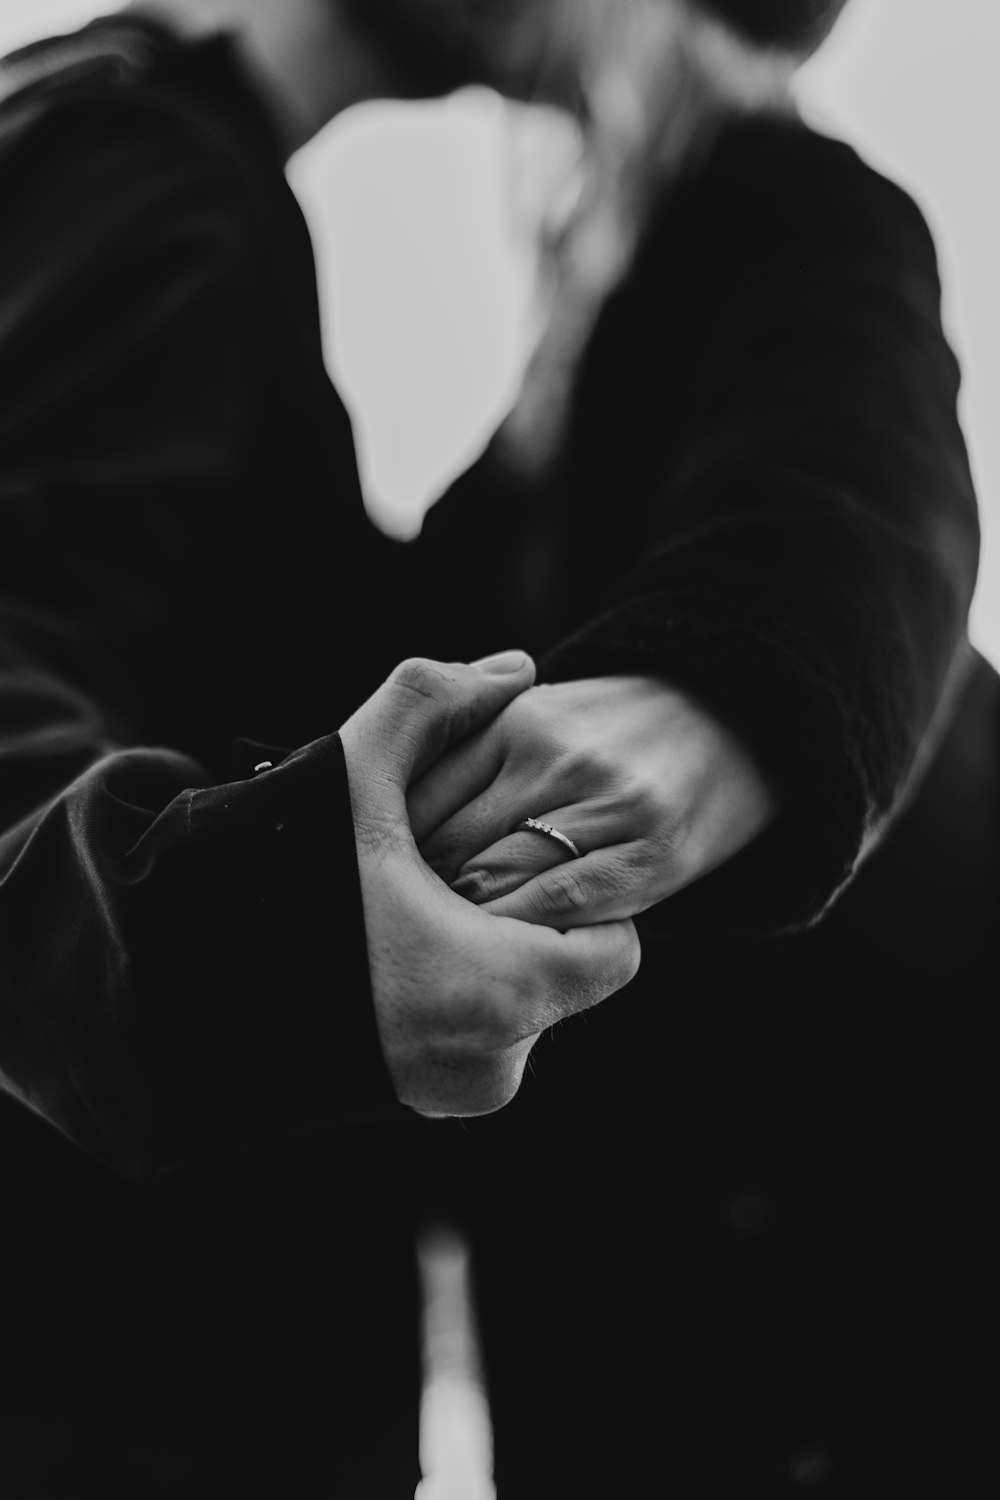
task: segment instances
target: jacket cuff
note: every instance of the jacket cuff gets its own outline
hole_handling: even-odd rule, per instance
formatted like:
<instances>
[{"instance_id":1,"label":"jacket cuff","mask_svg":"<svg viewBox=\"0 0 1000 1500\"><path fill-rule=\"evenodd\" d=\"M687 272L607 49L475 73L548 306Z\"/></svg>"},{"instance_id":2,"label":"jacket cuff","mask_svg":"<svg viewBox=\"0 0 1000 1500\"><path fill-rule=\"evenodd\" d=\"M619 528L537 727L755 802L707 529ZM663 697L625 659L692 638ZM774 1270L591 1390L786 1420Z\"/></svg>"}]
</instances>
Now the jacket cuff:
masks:
<instances>
[{"instance_id":1,"label":"jacket cuff","mask_svg":"<svg viewBox=\"0 0 1000 1500\"><path fill-rule=\"evenodd\" d=\"M173 1091L182 1145L198 1151L209 1140L237 1148L344 1123L409 1117L410 1112L397 1101L381 1048L370 985L365 928L346 768L340 737L332 734L286 756L248 779L192 793L187 841L159 867L166 887L182 899L189 925L180 931L159 982L188 995L169 1044L186 1035L194 1040L174 1073Z\"/></svg>"}]
</instances>

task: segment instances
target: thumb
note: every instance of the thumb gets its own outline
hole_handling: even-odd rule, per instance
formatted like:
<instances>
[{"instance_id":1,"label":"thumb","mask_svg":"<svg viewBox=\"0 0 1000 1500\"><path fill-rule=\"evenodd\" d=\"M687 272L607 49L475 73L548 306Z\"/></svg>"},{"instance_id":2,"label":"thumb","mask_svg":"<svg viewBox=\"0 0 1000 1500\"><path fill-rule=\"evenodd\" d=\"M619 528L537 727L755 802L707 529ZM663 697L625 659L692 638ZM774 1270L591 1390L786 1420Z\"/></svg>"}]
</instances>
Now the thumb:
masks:
<instances>
[{"instance_id":1,"label":"thumb","mask_svg":"<svg viewBox=\"0 0 1000 1500\"><path fill-rule=\"evenodd\" d=\"M438 662L414 657L398 665L381 688L356 712L340 732L348 759L363 764L377 782L394 784L401 792L448 748L492 720L513 699L534 683L535 664L524 651L508 651L471 664Z\"/></svg>"}]
</instances>

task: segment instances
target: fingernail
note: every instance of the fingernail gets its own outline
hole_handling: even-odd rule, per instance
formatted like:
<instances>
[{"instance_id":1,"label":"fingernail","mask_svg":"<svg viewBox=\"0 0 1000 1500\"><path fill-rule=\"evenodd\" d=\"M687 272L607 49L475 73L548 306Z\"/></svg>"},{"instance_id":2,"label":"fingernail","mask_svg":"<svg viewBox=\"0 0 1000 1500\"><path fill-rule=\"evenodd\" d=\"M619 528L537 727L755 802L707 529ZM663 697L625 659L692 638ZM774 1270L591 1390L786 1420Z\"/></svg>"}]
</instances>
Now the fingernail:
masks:
<instances>
[{"instance_id":1,"label":"fingernail","mask_svg":"<svg viewBox=\"0 0 1000 1500\"><path fill-rule=\"evenodd\" d=\"M516 673L522 669L528 660L527 655L524 651L514 650L500 653L475 661L471 664L488 675L504 675Z\"/></svg>"}]
</instances>

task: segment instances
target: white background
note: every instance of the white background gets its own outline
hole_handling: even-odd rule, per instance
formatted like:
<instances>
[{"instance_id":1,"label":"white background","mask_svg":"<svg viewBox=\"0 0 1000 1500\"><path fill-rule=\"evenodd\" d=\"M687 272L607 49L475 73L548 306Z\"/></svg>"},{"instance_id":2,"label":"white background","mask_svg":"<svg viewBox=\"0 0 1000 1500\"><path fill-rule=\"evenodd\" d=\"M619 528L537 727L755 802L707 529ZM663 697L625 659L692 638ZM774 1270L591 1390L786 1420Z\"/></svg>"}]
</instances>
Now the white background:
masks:
<instances>
[{"instance_id":1,"label":"white background","mask_svg":"<svg viewBox=\"0 0 1000 1500\"><path fill-rule=\"evenodd\" d=\"M370 508L391 529L413 531L427 502L478 450L515 391L528 327L528 264L510 224L505 176L510 166L504 107L489 95L474 92L440 104L366 107L343 118L294 160L291 174L316 240L329 362L354 414ZM985 0L854 0L832 40L801 77L800 93L809 118L845 137L914 193L932 224L941 256L948 325L965 370L963 413L983 508L986 549L972 625L976 642L1000 663L1000 211L1000 107L995 103L1000 7ZM0 0L0 50L114 7L85 0Z\"/></svg>"}]
</instances>

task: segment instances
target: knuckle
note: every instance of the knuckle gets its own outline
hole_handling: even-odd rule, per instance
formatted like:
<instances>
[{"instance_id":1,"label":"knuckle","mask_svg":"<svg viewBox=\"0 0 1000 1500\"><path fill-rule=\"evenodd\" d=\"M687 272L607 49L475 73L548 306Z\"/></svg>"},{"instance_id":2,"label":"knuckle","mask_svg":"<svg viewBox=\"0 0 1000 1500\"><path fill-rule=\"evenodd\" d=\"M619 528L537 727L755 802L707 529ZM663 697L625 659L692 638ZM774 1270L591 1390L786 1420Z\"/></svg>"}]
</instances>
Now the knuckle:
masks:
<instances>
[{"instance_id":1,"label":"knuckle","mask_svg":"<svg viewBox=\"0 0 1000 1500\"><path fill-rule=\"evenodd\" d=\"M559 774L568 787L585 787L592 790L604 784L604 774L590 747L573 743L562 744L559 755Z\"/></svg>"},{"instance_id":2,"label":"knuckle","mask_svg":"<svg viewBox=\"0 0 1000 1500\"><path fill-rule=\"evenodd\" d=\"M590 747L588 757L591 773L598 785L611 789L616 796L620 796L626 777L621 756L605 745Z\"/></svg>"},{"instance_id":3,"label":"knuckle","mask_svg":"<svg viewBox=\"0 0 1000 1500\"><path fill-rule=\"evenodd\" d=\"M669 871L682 858L690 832L688 820L668 799L660 786L650 781L638 781L628 784L615 799L614 813L621 821L623 837L632 841L631 860L643 871L653 866Z\"/></svg>"},{"instance_id":4,"label":"knuckle","mask_svg":"<svg viewBox=\"0 0 1000 1500\"><path fill-rule=\"evenodd\" d=\"M465 865L452 885L455 892L473 904L482 905L495 898L500 891L500 882L495 871L485 866L477 866Z\"/></svg>"},{"instance_id":5,"label":"knuckle","mask_svg":"<svg viewBox=\"0 0 1000 1500\"><path fill-rule=\"evenodd\" d=\"M450 696L450 680L443 664L424 658L415 657L403 661L393 669L389 679L393 686L404 693L434 704L446 703Z\"/></svg>"},{"instance_id":6,"label":"knuckle","mask_svg":"<svg viewBox=\"0 0 1000 1500\"><path fill-rule=\"evenodd\" d=\"M588 786L591 794L614 793L617 798L624 786L626 780L621 759L609 745L595 739L592 732L585 723L559 720L554 727L561 745L560 770L569 780Z\"/></svg>"},{"instance_id":7,"label":"knuckle","mask_svg":"<svg viewBox=\"0 0 1000 1500\"><path fill-rule=\"evenodd\" d=\"M629 789L629 801L634 815L642 826L670 828L672 821L664 804L663 792L660 786L651 780L640 780Z\"/></svg>"},{"instance_id":8,"label":"knuckle","mask_svg":"<svg viewBox=\"0 0 1000 1500\"><path fill-rule=\"evenodd\" d=\"M614 791L613 810L631 833L658 837L673 827L674 817L664 788L653 779L641 777L631 777L622 780Z\"/></svg>"},{"instance_id":9,"label":"knuckle","mask_svg":"<svg viewBox=\"0 0 1000 1500\"><path fill-rule=\"evenodd\" d=\"M576 873L575 863L554 867L538 880L534 895L534 899L538 909L543 916L560 916L575 915L586 911L591 900L588 884Z\"/></svg>"},{"instance_id":10,"label":"knuckle","mask_svg":"<svg viewBox=\"0 0 1000 1500\"><path fill-rule=\"evenodd\" d=\"M660 883L656 859L651 859L648 845L640 843L609 855L594 872L592 879L596 894L591 904L594 909L599 900L604 914L630 915L643 909L655 899Z\"/></svg>"}]
</instances>

